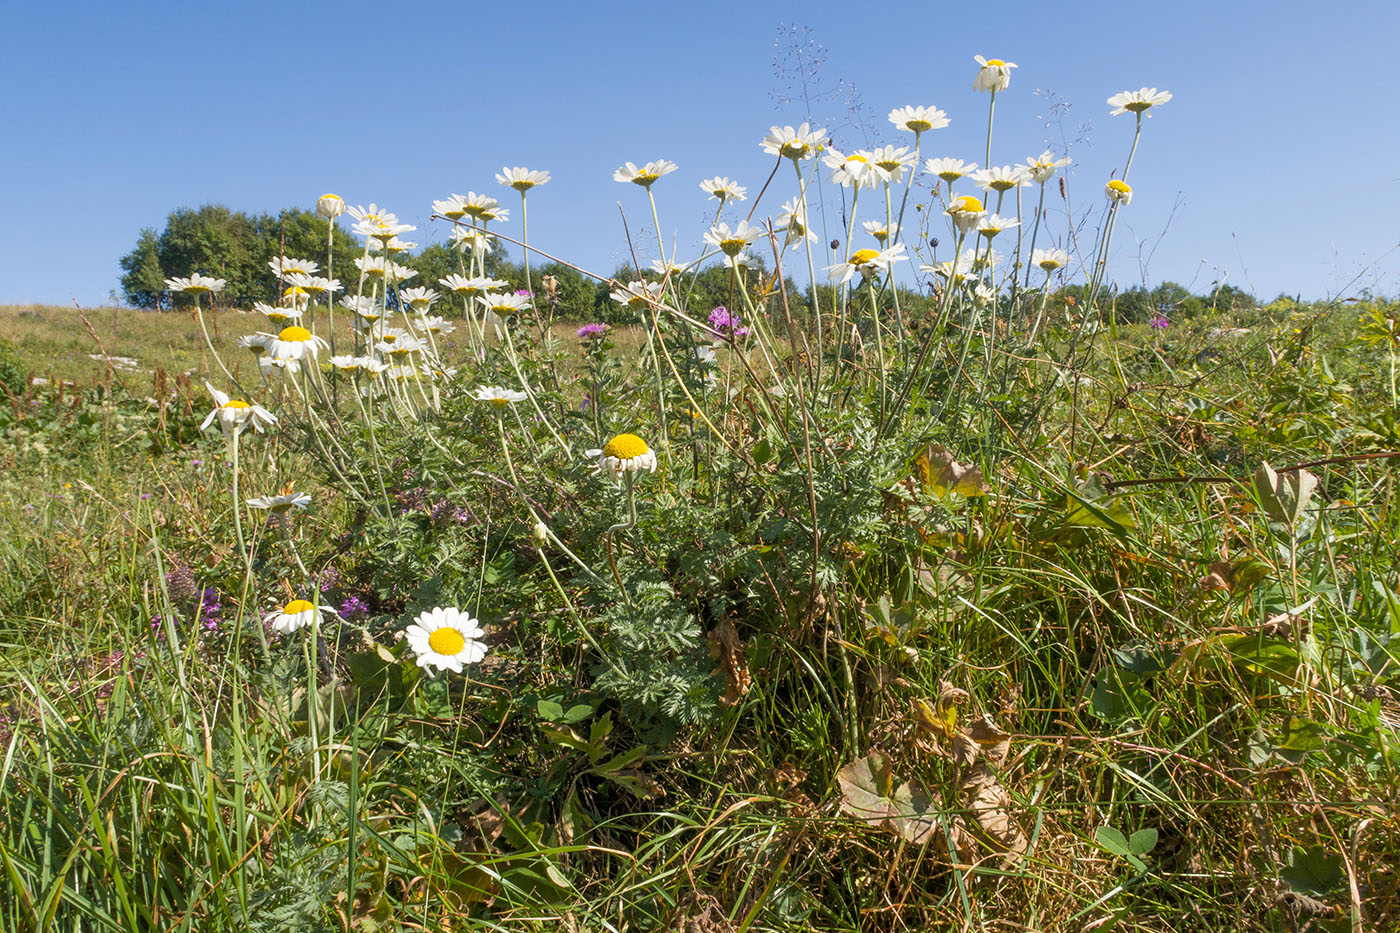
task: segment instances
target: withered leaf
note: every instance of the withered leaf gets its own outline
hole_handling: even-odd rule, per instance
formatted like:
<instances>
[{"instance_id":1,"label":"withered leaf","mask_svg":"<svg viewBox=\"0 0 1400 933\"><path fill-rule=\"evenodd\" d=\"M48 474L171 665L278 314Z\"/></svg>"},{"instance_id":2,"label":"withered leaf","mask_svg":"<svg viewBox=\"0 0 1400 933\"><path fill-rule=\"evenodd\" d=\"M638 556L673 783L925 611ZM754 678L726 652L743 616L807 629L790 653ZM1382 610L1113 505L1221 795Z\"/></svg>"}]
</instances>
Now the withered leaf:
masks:
<instances>
[{"instance_id":1,"label":"withered leaf","mask_svg":"<svg viewBox=\"0 0 1400 933\"><path fill-rule=\"evenodd\" d=\"M733 624L727 618L721 620L707 635L710 644L709 651L710 657L719 661L720 665L713 674L723 674L726 684L725 694L722 703L733 706L747 693L753 683L744 654L744 646Z\"/></svg>"},{"instance_id":2,"label":"withered leaf","mask_svg":"<svg viewBox=\"0 0 1400 933\"><path fill-rule=\"evenodd\" d=\"M841 810L854 818L897 834L912 843L921 844L933 838L939 827L932 799L922 784L916 780L900 784L896 782L889 757L876 750L865 757L849 763L836 773L842 791Z\"/></svg>"},{"instance_id":3,"label":"withered leaf","mask_svg":"<svg viewBox=\"0 0 1400 933\"><path fill-rule=\"evenodd\" d=\"M944 498L951 492L968 498L986 495L991 490L978 467L955 462L952 454L943 445L931 444L916 456L914 463L922 483L940 498Z\"/></svg>"}]
</instances>

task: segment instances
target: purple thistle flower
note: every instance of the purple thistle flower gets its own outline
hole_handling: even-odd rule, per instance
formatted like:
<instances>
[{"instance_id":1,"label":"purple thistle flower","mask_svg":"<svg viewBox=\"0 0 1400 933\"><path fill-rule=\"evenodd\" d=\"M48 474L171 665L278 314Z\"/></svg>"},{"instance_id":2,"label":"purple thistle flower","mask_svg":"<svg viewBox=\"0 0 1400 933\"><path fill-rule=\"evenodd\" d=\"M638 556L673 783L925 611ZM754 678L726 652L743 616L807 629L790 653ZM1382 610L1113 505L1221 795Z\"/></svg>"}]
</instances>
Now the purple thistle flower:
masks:
<instances>
[{"instance_id":1,"label":"purple thistle flower","mask_svg":"<svg viewBox=\"0 0 1400 933\"><path fill-rule=\"evenodd\" d=\"M1155 329L1162 330L1168 328L1170 323L1167 317L1158 313L1148 320L1149 326Z\"/></svg>"},{"instance_id":2,"label":"purple thistle flower","mask_svg":"<svg viewBox=\"0 0 1400 933\"><path fill-rule=\"evenodd\" d=\"M576 335L579 339L586 340L604 336L610 329L609 325L602 323L588 323L577 329Z\"/></svg>"},{"instance_id":3,"label":"purple thistle flower","mask_svg":"<svg viewBox=\"0 0 1400 933\"><path fill-rule=\"evenodd\" d=\"M724 306L717 306L711 312L708 319L710 326L723 337L734 338L741 338L746 336L750 333L750 329L742 325L738 316L733 314Z\"/></svg>"}]
</instances>

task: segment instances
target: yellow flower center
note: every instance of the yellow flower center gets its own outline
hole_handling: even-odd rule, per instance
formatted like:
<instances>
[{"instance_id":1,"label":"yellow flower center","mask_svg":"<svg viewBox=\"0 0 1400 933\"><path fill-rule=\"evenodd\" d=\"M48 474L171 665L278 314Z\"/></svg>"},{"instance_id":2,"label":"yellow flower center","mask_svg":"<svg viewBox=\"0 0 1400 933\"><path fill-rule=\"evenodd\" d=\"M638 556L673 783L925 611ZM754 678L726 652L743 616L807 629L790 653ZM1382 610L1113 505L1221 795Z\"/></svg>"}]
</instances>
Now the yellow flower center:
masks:
<instances>
[{"instance_id":1,"label":"yellow flower center","mask_svg":"<svg viewBox=\"0 0 1400 933\"><path fill-rule=\"evenodd\" d=\"M983 210L983 205L977 197L965 195L955 199L949 208L949 212L968 212L975 213Z\"/></svg>"},{"instance_id":2,"label":"yellow flower center","mask_svg":"<svg viewBox=\"0 0 1400 933\"><path fill-rule=\"evenodd\" d=\"M1057 260L1051 259L1044 259L1039 264L1040 268L1046 271L1053 271L1058 268L1060 264Z\"/></svg>"},{"instance_id":3,"label":"yellow flower center","mask_svg":"<svg viewBox=\"0 0 1400 933\"><path fill-rule=\"evenodd\" d=\"M226 409L235 409L242 410L249 409L250 405L246 401L233 399L229 399L222 407Z\"/></svg>"},{"instance_id":4,"label":"yellow flower center","mask_svg":"<svg viewBox=\"0 0 1400 933\"><path fill-rule=\"evenodd\" d=\"M809 147L800 140L794 138L783 145L780 150L781 154L790 158L804 155Z\"/></svg>"},{"instance_id":5,"label":"yellow flower center","mask_svg":"<svg viewBox=\"0 0 1400 933\"><path fill-rule=\"evenodd\" d=\"M852 154L846 158L846 162L859 162L868 164L868 160L863 156L859 154Z\"/></svg>"},{"instance_id":6,"label":"yellow flower center","mask_svg":"<svg viewBox=\"0 0 1400 933\"><path fill-rule=\"evenodd\" d=\"M343 200L339 196L332 193L326 193L321 196L320 200L331 199L338 202Z\"/></svg>"},{"instance_id":7,"label":"yellow flower center","mask_svg":"<svg viewBox=\"0 0 1400 933\"><path fill-rule=\"evenodd\" d=\"M855 265L863 265L868 263L877 258L879 254L877 250L866 248L857 251L851 255L850 262Z\"/></svg>"},{"instance_id":8,"label":"yellow flower center","mask_svg":"<svg viewBox=\"0 0 1400 933\"><path fill-rule=\"evenodd\" d=\"M932 128L931 122L921 119L916 118L906 121L906 127L910 130L919 133L926 131Z\"/></svg>"},{"instance_id":9,"label":"yellow flower center","mask_svg":"<svg viewBox=\"0 0 1400 933\"><path fill-rule=\"evenodd\" d=\"M307 600L297 599L286 604L283 610L285 614L292 615L313 610L314 608L313 604Z\"/></svg>"},{"instance_id":10,"label":"yellow flower center","mask_svg":"<svg viewBox=\"0 0 1400 933\"><path fill-rule=\"evenodd\" d=\"M1009 190L1017 185L1014 180L1000 179L991 182L990 187L998 192Z\"/></svg>"},{"instance_id":11,"label":"yellow flower center","mask_svg":"<svg viewBox=\"0 0 1400 933\"><path fill-rule=\"evenodd\" d=\"M882 229L872 231L872 236L882 243L889 237L889 231Z\"/></svg>"},{"instance_id":12,"label":"yellow flower center","mask_svg":"<svg viewBox=\"0 0 1400 933\"><path fill-rule=\"evenodd\" d=\"M489 399L489 402L494 406L501 408L505 407L510 403L510 399L503 397L494 397Z\"/></svg>"},{"instance_id":13,"label":"yellow flower center","mask_svg":"<svg viewBox=\"0 0 1400 933\"><path fill-rule=\"evenodd\" d=\"M877 161L877 166L887 171L892 172L903 164L897 160L885 160L883 161Z\"/></svg>"},{"instance_id":14,"label":"yellow flower center","mask_svg":"<svg viewBox=\"0 0 1400 933\"><path fill-rule=\"evenodd\" d=\"M732 237L720 240L720 248L726 255L733 256L742 250L747 242L741 237Z\"/></svg>"},{"instance_id":15,"label":"yellow flower center","mask_svg":"<svg viewBox=\"0 0 1400 933\"><path fill-rule=\"evenodd\" d=\"M451 209L453 210L444 211L444 216L451 220L457 220L464 216L466 212L460 209Z\"/></svg>"},{"instance_id":16,"label":"yellow flower center","mask_svg":"<svg viewBox=\"0 0 1400 933\"><path fill-rule=\"evenodd\" d=\"M1006 63L1002 60L996 59L991 59L986 61L986 67L1003 67Z\"/></svg>"},{"instance_id":17,"label":"yellow flower center","mask_svg":"<svg viewBox=\"0 0 1400 933\"><path fill-rule=\"evenodd\" d=\"M605 455L621 460L627 460L644 455L648 452L647 443L641 438L631 433L625 433L616 436L608 442L603 451Z\"/></svg>"},{"instance_id":18,"label":"yellow flower center","mask_svg":"<svg viewBox=\"0 0 1400 933\"><path fill-rule=\"evenodd\" d=\"M462 652L465 646L465 639L461 632L454 628L444 626L433 631L430 635L428 641L430 648L439 655L454 656Z\"/></svg>"},{"instance_id":19,"label":"yellow flower center","mask_svg":"<svg viewBox=\"0 0 1400 933\"><path fill-rule=\"evenodd\" d=\"M642 185L648 185L661 177L657 174L644 172L639 172L635 178L633 179L635 183Z\"/></svg>"},{"instance_id":20,"label":"yellow flower center","mask_svg":"<svg viewBox=\"0 0 1400 933\"><path fill-rule=\"evenodd\" d=\"M299 326L290 326L281 330L279 334L279 339L283 341L294 342L306 342L311 340L312 336L309 330Z\"/></svg>"},{"instance_id":21,"label":"yellow flower center","mask_svg":"<svg viewBox=\"0 0 1400 933\"><path fill-rule=\"evenodd\" d=\"M1132 189L1126 182L1118 179L1114 179L1109 182L1107 186L1110 189L1120 194L1126 194L1131 193Z\"/></svg>"},{"instance_id":22,"label":"yellow flower center","mask_svg":"<svg viewBox=\"0 0 1400 933\"><path fill-rule=\"evenodd\" d=\"M1132 101L1124 105L1127 110L1135 113L1139 113L1147 110L1152 106L1150 102L1146 101Z\"/></svg>"}]
</instances>

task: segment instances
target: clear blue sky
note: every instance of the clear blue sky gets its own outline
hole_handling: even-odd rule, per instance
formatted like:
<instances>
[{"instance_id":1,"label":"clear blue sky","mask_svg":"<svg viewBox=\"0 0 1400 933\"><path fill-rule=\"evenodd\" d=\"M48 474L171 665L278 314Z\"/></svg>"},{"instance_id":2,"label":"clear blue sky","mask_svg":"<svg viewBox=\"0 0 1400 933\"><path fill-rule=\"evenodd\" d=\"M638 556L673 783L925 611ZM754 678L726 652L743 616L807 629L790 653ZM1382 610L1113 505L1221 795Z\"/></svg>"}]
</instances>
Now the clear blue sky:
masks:
<instances>
[{"instance_id":1,"label":"clear blue sky","mask_svg":"<svg viewBox=\"0 0 1400 933\"><path fill-rule=\"evenodd\" d=\"M774 73L781 24L805 26L826 52L817 87L848 92L813 106L840 147L903 141L885 119L892 106L931 103L949 112L953 126L927 135L924 154L982 161L987 95L972 92L975 53L1018 63L1010 89L998 97L993 161L1001 165L1072 143L1069 182L1076 205L1098 207L1109 171L1122 165L1132 133L1132 116L1109 118L1105 97L1148 84L1176 95L1149 122L1131 175L1136 196L1121 218L1111 272L1120 284L1177 280L1204 291L1219 275L1268 299L1281 292L1328 298L1352 282L1392 295L1400 281L1400 250L1374 262L1400 240L1400 132L1395 103L1400 4L1251 2L970 4L941 2L681 4L257 2L218 4L50 0L8 6L0 39L0 184L11 232L0 255L0 303L102 303L118 284L118 260L145 226L160 228L172 208L215 202L250 212L311 205L324 190L396 211L423 244L446 238L440 224L428 222L433 198L484 190L514 209L504 232L518 232L518 203L493 177L504 164L548 169L554 181L531 194L531 242L597 271L609 273L626 253L616 202L622 201L641 243L654 242L642 189L610 179L623 160L672 159L681 169L657 183L664 235L693 257L711 213L697 182L716 174L733 176L757 195L772 164L757 146L771 124L800 121L804 109L774 97L792 82ZM759 211L773 213L792 192L791 171L783 171ZM1047 92L1070 109L1057 122Z\"/></svg>"}]
</instances>

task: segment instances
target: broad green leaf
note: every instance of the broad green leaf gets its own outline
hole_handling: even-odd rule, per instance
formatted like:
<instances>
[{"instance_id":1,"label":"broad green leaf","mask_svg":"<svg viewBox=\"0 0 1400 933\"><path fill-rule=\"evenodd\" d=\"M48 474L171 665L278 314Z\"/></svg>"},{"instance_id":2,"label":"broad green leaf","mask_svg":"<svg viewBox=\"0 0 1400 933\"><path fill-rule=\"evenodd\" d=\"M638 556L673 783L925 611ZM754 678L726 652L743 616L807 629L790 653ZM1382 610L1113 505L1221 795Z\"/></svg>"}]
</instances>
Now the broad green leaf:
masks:
<instances>
[{"instance_id":1,"label":"broad green leaf","mask_svg":"<svg viewBox=\"0 0 1400 933\"><path fill-rule=\"evenodd\" d=\"M890 761L883 753L873 752L864 758L849 763L836 773L842 792L840 807L849 816L898 834L910 842L920 845L933 837L939 826L933 803L923 786L915 781L898 784L892 774Z\"/></svg>"},{"instance_id":2,"label":"broad green leaf","mask_svg":"<svg viewBox=\"0 0 1400 933\"><path fill-rule=\"evenodd\" d=\"M1280 877L1296 892L1309 895L1325 895L1339 888L1343 883L1345 876L1341 857L1327 852L1320 846L1294 847L1290 852L1288 865L1280 870Z\"/></svg>"},{"instance_id":3,"label":"broad green leaf","mask_svg":"<svg viewBox=\"0 0 1400 933\"><path fill-rule=\"evenodd\" d=\"M564 717L564 710L561 704L554 701L541 699L537 702L536 707L538 713L542 719L553 722L558 721Z\"/></svg>"},{"instance_id":4,"label":"broad green leaf","mask_svg":"<svg viewBox=\"0 0 1400 933\"><path fill-rule=\"evenodd\" d=\"M1319 481L1315 475L1305 470L1293 470L1280 474L1275 472L1267 462L1262 462L1254 475L1254 486L1261 505L1271 520L1292 528L1297 524L1310 502Z\"/></svg>"}]
</instances>

